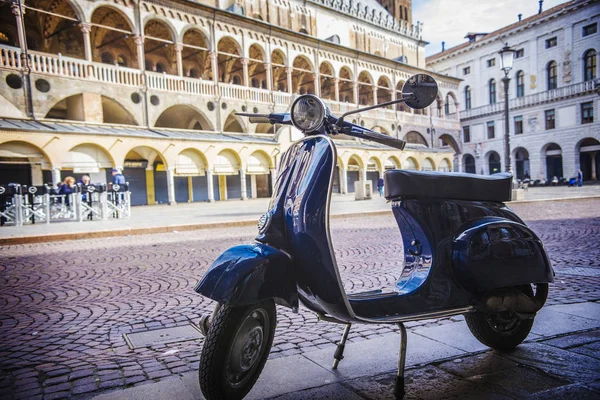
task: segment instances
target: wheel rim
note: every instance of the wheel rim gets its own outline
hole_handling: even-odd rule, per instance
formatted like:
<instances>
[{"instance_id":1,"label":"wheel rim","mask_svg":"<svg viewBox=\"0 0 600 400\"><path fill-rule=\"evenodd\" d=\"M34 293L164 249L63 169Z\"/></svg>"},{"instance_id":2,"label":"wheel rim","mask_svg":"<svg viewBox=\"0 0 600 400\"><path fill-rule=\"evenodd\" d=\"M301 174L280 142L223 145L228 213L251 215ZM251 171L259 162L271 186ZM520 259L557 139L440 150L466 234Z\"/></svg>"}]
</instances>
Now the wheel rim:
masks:
<instances>
[{"instance_id":1,"label":"wheel rim","mask_svg":"<svg viewBox=\"0 0 600 400\"><path fill-rule=\"evenodd\" d=\"M510 335L516 331L520 327L522 320L516 316L509 312L500 312L502 313L489 314L485 314L485 317L490 327L496 332L503 335Z\"/></svg>"},{"instance_id":2,"label":"wheel rim","mask_svg":"<svg viewBox=\"0 0 600 400\"><path fill-rule=\"evenodd\" d=\"M263 309L254 309L241 324L234 337L227 359L227 378L230 384L235 387L243 385L252 377L253 372L260 363L260 360L266 346L269 329L269 318L267 312Z\"/></svg>"}]
</instances>

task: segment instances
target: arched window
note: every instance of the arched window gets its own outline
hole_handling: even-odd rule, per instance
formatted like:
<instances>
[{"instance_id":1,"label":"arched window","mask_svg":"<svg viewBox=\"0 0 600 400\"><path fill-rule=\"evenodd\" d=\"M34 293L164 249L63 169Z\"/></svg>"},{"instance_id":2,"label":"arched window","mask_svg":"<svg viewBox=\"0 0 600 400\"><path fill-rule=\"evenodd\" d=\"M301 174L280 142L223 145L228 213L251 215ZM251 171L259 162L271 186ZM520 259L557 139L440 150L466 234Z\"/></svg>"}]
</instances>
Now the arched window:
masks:
<instances>
[{"instance_id":1,"label":"arched window","mask_svg":"<svg viewBox=\"0 0 600 400\"><path fill-rule=\"evenodd\" d=\"M516 73L516 97L523 97L524 95L524 90L525 86L524 81L524 72L521 70Z\"/></svg>"},{"instance_id":2,"label":"arched window","mask_svg":"<svg viewBox=\"0 0 600 400\"><path fill-rule=\"evenodd\" d=\"M596 79L596 60L597 54L594 49L590 49L585 52L584 57L584 81L588 81Z\"/></svg>"},{"instance_id":3,"label":"arched window","mask_svg":"<svg viewBox=\"0 0 600 400\"><path fill-rule=\"evenodd\" d=\"M547 90L552 90L557 88L557 81L558 83L557 74L557 63L554 61L552 61L547 64Z\"/></svg>"},{"instance_id":4,"label":"arched window","mask_svg":"<svg viewBox=\"0 0 600 400\"><path fill-rule=\"evenodd\" d=\"M495 79L490 79L488 84L489 96L489 104L495 104L496 102L496 83Z\"/></svg>"},{"instance_id":5,"label":"arched window","mask_svg":"<svg viewBox=\"0 0 600 400\"><path fill-rule=\"evenodd\" d=\"M108 52L105 52L101 54L101 62L103 63L110 64L114 64L114 58L112 54Z\"/></svg>"},{"instance_id":6,"label":"arched window","mask_svg":"<svg viewBox=\"0 0 600 400\"><path fill-rule=\"evenodd\" d=\"M234 75L233 78L232 83L235 85L239 85L241 84L241 80L239 76L238 75Z\"/></svg>"},{"instance_id":7,"label":"arched window","mask_svg":"<svg viewBox=\"0 0 600 400\"><path fill-rule=\"evenodd\" d=\"M199 71L195 68L191 68L189 72L189 76L193 78L198 78L199 76Z\"/></svg>"},{"instance_id":8,"label":"arched window","mask_svg":"<svg viewBox=\"0 0 600 400\"><path fill-rule=\"evenodd\" d=\"M156 72L163 73L161 72L165 72L165 67L163 63L159 62L157 62L155 68L156 66Z\"/></svg>"},{"instance_id":9,"label":"arched window","mask_svg":"<svg viewBox=\"0 0 600 400\"><path fill-rule=\"evenodd\" d=\"M471 90L470 86L466 86L465 89L465 109L471 109Z\"/></svg>"}]
</instances>

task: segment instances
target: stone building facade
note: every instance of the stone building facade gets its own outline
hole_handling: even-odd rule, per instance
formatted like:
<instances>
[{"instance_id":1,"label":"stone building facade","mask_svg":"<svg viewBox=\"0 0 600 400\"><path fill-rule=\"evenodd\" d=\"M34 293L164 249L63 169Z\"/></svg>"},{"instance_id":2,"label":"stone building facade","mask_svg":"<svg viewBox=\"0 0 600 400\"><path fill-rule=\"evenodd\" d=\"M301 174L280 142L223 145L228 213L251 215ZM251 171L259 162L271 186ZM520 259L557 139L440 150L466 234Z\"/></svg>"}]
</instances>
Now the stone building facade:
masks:
<instances>
[{"instance_id":1,"label":"stone building facade","mask_svg":"<svg viewBox=\"0 0 600 400\"><path fill-rule=\"evenodd\" d=\"M425 62L421 26L396 19L374 0L361 3L352 1L222 0L181 1L175 0L24 0L0 2L0 133L0 183L19 182L25 184L55 183L70 175L90 174L93 182L107 182L112 168L121 168L133 191L134 205L269 197L279 157L301 134L291 127L252 124L234 114L238 112L286 112L294 98L307 92L322 96L334 114L395 99L400 93L405 79L416 73L422 73ZM452 171L461 127L456 113L444 114L442 98L456 98L459 80L433 73L440 85L438 100L431 108L415 112L402 105L355 114L354 122L392 136L410 141L404 153L381 145L344 138L336 139L339 158L334 190L343 193L353 191L353 181L376 180L388 167ZM453 101L451 108L455 112L459 104Z\"/></svg>"},{"instance_id":2,"label":"stone building facade","mask_svg":"<svg viewBox=\"0 0 600 400\"><path fill-rule=\"evenodd\" d=\"M467 42L427 58L427 66L436 72L460 78L460 101L463 109L459 112L463 134L461 138L462 152L460 171L487 174L505 170L504 119L504 89L499 50L506 44L516 50L513 68L509 74L509 126L512 169L518 180L530 175L532 179L551 180L555 177L568 179L576 175L579 168L583 170L584 180L597 180L600 176L600 136L598 54L600 50L600 1L576 0L562 4L488 34L470 33Z\"/></svg>"}]
</instances>

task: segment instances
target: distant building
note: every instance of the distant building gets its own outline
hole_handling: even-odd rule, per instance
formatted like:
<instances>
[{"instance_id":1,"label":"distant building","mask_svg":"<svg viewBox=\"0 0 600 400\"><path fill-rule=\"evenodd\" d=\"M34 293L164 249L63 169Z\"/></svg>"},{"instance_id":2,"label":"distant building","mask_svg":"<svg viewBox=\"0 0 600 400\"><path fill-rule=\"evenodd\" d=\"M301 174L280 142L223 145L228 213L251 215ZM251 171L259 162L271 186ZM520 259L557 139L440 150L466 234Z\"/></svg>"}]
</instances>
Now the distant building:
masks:
<instances>
[{"instance_id":1,"label":"distant building","mask_svg":"<svg viewBox=\"0 0 600 400\"><path fill-rule=\"evenodd\" d=\"M499 51L506 43L516 51L513 69L510 73L509 99L510 115L510 144L513 171L519 179L529 176L533 179L569 178L576 175L578 168L582 169L585 180L597 180L600 175L600 131L599 104L600 84L598 69L600 2L582 1L570 1L490 33L467 33L467 42L427 58L427 67L439 73L460 78L460 119L462 128L460 170L473 173L488 174L504 170L504 91Z\"/></svg>"},{"instance_id":2,"label":"distant building","mask_svg":"<svg viewBox=\"0 0 600 400\"><path fill-rule=\"evenodd\" d=\"M16 1L0 3L0 185L15 181L25 184L56 183L68 175L90 174L94 183L108 180L112 167L121 168L133 191L133 204L145 204L269 197L275 169L282 153L300 133L288 127L253 124L236 116L235 112L286 112L295 97L305 93L318 94L335 113L396 99L408 77L425 71L424 45L420 24L412 25L409 0L397 2L402 17L396 18L376 1L216 0L181 1L161 0L118 1L100 0L22 0L23 9ZM339 156L334 191L344 193L352 190L355 180L375 180L388 168L453 170L460 128L458 116L448 117L428 109L416 112L400 105L354 115L353 122L411 142L405 151L347 138L338 138ZM433 74L440 84L440 96L456 95L459 79ZM440 138L454 147L431 148Z\"/></svg>"}]
</instances>

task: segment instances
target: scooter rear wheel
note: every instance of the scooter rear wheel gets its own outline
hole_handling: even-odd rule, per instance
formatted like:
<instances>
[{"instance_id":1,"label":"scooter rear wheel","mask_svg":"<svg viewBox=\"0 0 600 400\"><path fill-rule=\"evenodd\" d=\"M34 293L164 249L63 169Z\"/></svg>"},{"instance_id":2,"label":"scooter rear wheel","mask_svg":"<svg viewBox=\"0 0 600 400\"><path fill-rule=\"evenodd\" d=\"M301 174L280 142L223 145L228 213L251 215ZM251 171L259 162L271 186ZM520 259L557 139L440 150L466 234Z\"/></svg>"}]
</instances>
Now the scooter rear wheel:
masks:
<instances>
[{"instance_id":1,"label":"scooter rear wheel","mask_svg":"<svg viewBox=\"0 0 600 400\"><path fill-rule=\"evenodd\" d=\"M510 311L504 311L495 313L476 312L465 314L465 320L473 336L483 344L497 350L508 351L513 349L524 341L528 335L533 325L534 319L523 319ZM534 293L530 284L519 287L527 296L534 298Z\"/></svg>"},{"instance_id":2,"label":"scooter rear wheel","mask_svg":"<svg viewBox=\"0 0 600 400\"><path fill-rule=\"evenodd\" d=\"M268 357L273 340L276 323L276 312L273 300L266 300L259 303L247 306L235 307L224 305L217 312L209 329L200 358L199 380L202 393L207 400L228 399L242 399L252 388L259 376Z\"/></svg>"}]
</instances>

